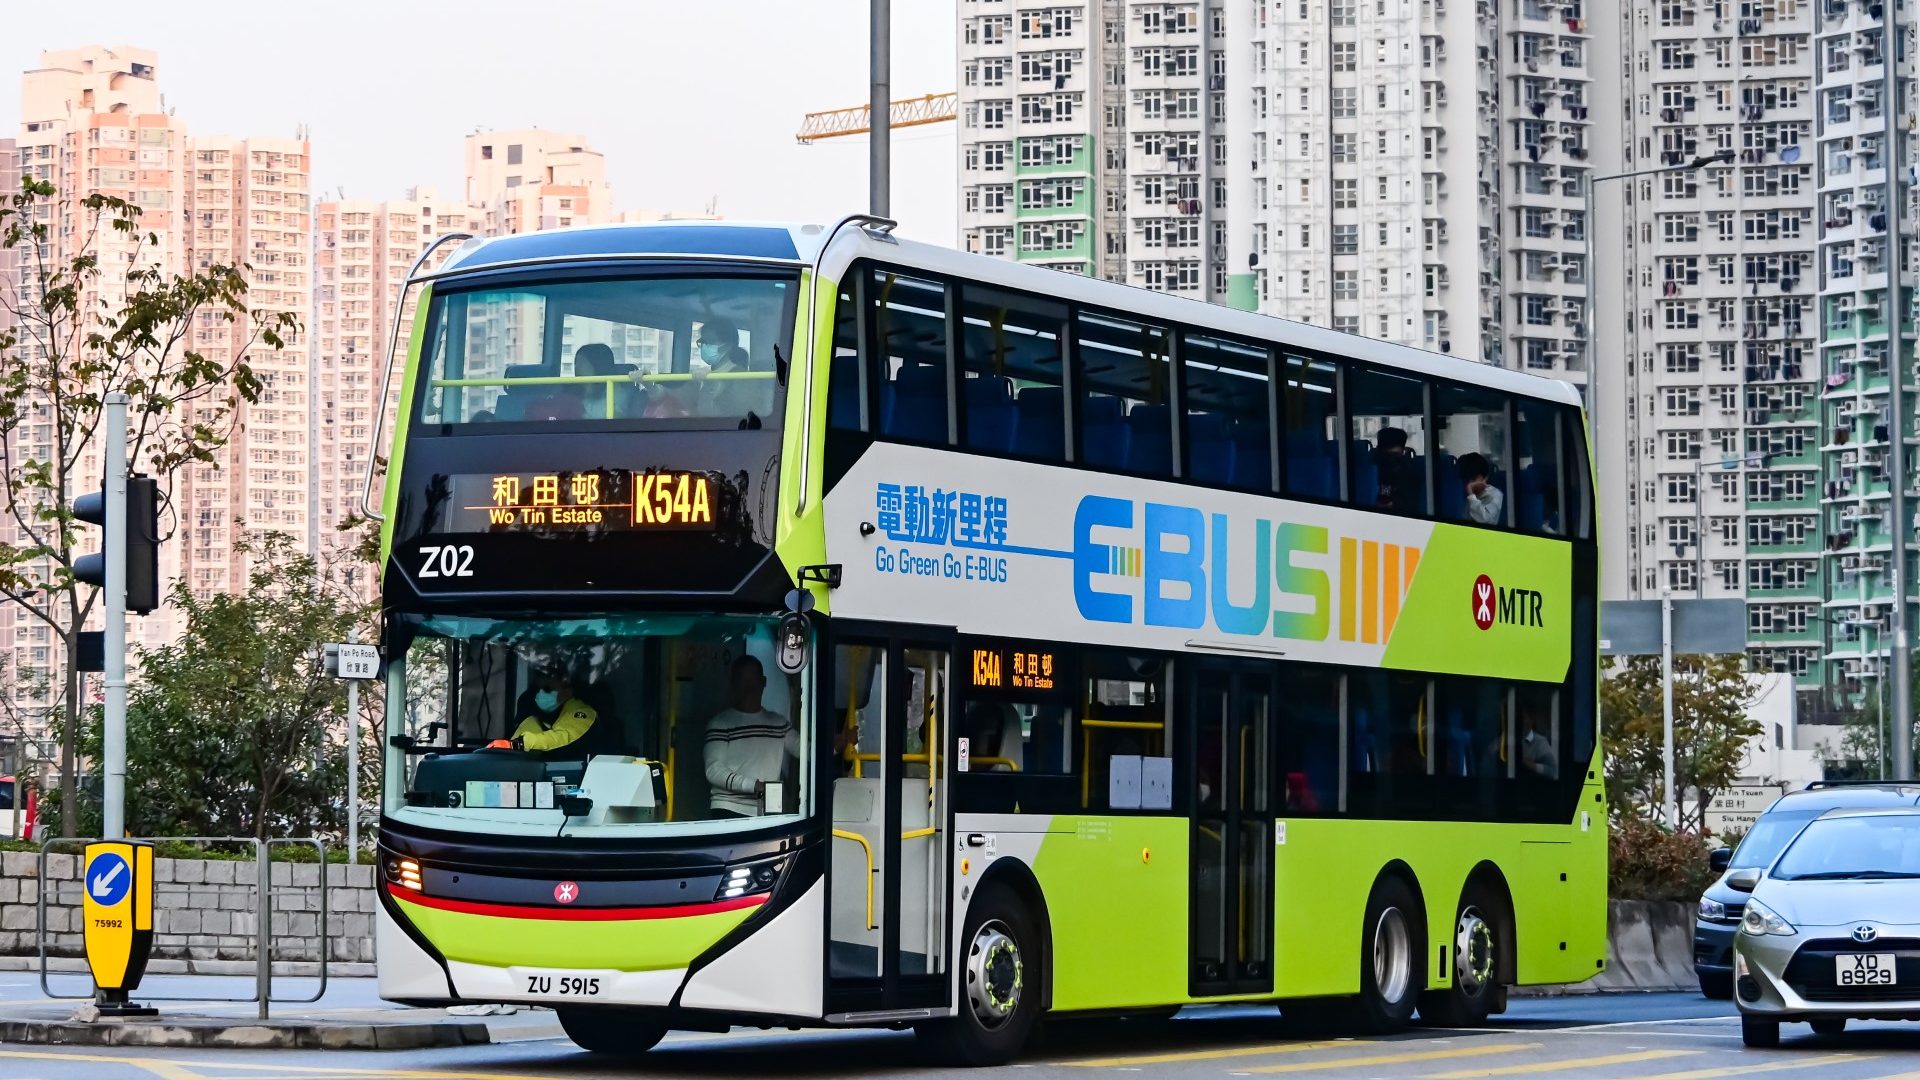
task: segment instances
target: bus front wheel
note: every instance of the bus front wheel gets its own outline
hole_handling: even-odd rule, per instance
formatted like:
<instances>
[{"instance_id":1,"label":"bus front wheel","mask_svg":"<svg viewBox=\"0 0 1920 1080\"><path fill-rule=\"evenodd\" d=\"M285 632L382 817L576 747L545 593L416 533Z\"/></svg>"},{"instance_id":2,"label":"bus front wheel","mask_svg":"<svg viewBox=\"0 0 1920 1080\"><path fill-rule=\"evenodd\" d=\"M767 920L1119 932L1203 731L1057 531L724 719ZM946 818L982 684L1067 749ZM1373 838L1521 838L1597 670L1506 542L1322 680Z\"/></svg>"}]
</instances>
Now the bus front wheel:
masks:
<instances>
[{"instance_id":1,"label":"bus front wheel","mask_svg":"<svg viewBox=\"0 0 1920 1080\"><path fill-rule=\"evenodd\" d=\"M1382 1034L1403 1030L1412 1016L1425 969L1419 960L1421 953L1420 932L1425 922L1418 903L1407 885L1397 877L1385 876L1376 885L1366 907L1360 962L1361 966L1360 1025L1367 1033Z\"/></svg>"},{"instance_id":2,"label":"bus front wheel","mask_svg":"<svg viewBox=\"0 0 1920 1080\"><path fill-rule=\"evenodd\" d=\"M581 1048L596 1054L618 1057L631 1057L641 1055L658 1044L667 1032L667 1026L663 1019L655 1014L629 1010L558 1007L556 1014L568 1038Z\"/></svg>"},{"instance_id":3,"label":"bus front wheel","mask_svg":"<svg viewBox=\"0 0 1920 1080\"><path fill-rule=\"evenodd\" d=\"M1454 960L1452 986L1427 991L1420 996L1419 1007L1423 1022L1439 1026L1468 1027L1484 1023L1495 1010L1501 991L1500 975L1503 959L1499 952L1505 937L1504 910L1497 896L1484 886L1474 882L1463 891L1456 918L1452 955Z\"/></svg>"},{"instance_id":4,"label":"bus front wheel","mask_svg":"<svg viewBox=\"0 0 1920 1080\"><path fill-rule=\"evenodd\" d=\"M1041 944L1034 919L1011 889L991 884L978 892L968 910L962 942L961 998L956 1016L917 1025L916 1033L940 1063L962 1067L984 1067L1007 1063L1022 1049L1033 1027L1039 1010Z\"/></svg>"}]
</instances>

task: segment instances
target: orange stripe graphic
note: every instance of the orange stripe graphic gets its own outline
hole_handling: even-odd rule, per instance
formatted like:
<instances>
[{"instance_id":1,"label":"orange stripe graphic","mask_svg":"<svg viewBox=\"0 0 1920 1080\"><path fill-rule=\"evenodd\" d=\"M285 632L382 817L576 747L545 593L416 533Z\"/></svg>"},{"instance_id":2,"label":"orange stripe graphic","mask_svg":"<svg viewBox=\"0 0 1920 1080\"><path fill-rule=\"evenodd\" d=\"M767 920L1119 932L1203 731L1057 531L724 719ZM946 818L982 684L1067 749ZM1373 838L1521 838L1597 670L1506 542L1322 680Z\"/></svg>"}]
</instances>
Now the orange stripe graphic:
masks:
<instances>
[{"instance_id":1,"label":"orange stripe graphic","mask_svg":"<svg viewBox=\"0 0 1920 1080\"><path fill-rule=\"evenodd\" d=\"M1390 640L1399 612L1402 595L1401 576L1401 545L1387 543L1384 547L1385 561L1383 640Z\"/></svg>"},{"instance_id":2,"label":"orange stripe graphic","mask_svg":"<svg viewBox=\"0 0 1920 1080\"><path fill-rule=\"evenodd\" d=\"M1343 641L1353 641L1355 637L1355 626L1356 542L1352 537L1343 537L1340 542L1340 569L1341 591L1340 616L1340 636Z\"/></svg>"},{"instance_id":3,"label":"orange stripe graphic","mask_svg":"<svg viewBox=\"0 0 1920 1080\"><path fill-rule=\"evenodd\" d=\"M1379 572L1380 566L1379 551L1380 545L1377 541L1367 540L1362 542L1362 579L1361 640L1369 645L1379 641Z\"/></svg>"}]
</instances>

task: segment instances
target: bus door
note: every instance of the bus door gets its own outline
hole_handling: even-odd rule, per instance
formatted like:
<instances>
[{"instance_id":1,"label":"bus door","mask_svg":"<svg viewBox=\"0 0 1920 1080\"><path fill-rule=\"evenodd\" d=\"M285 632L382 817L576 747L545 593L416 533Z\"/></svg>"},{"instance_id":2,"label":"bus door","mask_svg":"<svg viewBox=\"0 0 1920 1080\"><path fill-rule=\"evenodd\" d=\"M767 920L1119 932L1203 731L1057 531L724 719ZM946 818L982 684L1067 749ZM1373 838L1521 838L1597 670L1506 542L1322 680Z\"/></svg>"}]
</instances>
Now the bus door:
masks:
<instances>
[{"instance_id":1,"label":"bus door","mask_svg":"<svg viewBox=\"0 0 1920 1080\"><path fill-rule=\"evenodd\" d=\"M1272 755L1275 691L1272 665L1216 663L1202 666L1189 685L1196 743L1189 789L1194 809L1192 841L1190 991L1195 997L1267 992L1272 990L1273 870L1275 843Z\"/></svg>"},{"instance_id":2,"label":"bus door","mask_svg":"<svg viewBox=\"0 0 1920 1080\"><path fill-rule=\"evenodd\" d=\"M833 693L821 696L832 783L828 999L830 1015L891 1013L907 1019L944 1010L949 1003L950 889L951 838L948 700L952 684L949 643L892 635L838 635L833 648Z\"/></svg>"}]
</instances>

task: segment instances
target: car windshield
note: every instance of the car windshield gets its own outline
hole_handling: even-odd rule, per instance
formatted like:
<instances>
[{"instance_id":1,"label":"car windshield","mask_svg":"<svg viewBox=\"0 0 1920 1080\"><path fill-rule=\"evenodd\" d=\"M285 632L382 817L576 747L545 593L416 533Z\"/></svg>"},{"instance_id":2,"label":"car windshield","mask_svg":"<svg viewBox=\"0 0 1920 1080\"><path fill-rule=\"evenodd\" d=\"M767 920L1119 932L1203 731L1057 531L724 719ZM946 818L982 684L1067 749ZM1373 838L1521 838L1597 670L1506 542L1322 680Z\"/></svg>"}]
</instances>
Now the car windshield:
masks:
<instances>
[{"instance_id":1,"label":"car windshield","mask_svg":"<svg viewBox=\"0 0 1920 1080\"><path fill-rule=\"evenodd\" d=\"M566 422L639 428L660 427L778 427L779 378L789 354L798 280L787 274L730 274L715 272L587 281L548 281L449 291L433 300L419 415L431 434L433 425L527 425Z\"/></svg>"},{"instance_id":2,"label":"car windshield","mask_svg":"<svg viewBox=\"0 0 1920 1080\"><path fill-rule=\"evenodd\" d=\"M1772 876L1784 880L1795 880L1920 877L1920 815L1881 815L1824 817L1805 826L1776 864Z\"/></svg>"},{"instance_id":3,"label":"car windshield","mask_svg":"<svg viewBox=\"0 0 1920 1080\"><path fill-rule=\"evenodd\" d=\"M535 620L402 616L389 625L388 752L384 793L389 815L429 827L517 835L654 835L663 831L712 832L737 827L739 820L803 816L809 809L806 768L811 737L803 681L780 673L774 662L774 624L770 619L674 615Z\"/></svg>"},{"instance_id":4,"label":"car windshield","mask_svg":"<svg viewBox=\"0 0 1920 1080\"><path fill-rule=\"evenodd\" d=\"M1779 853L1807 823L1817 817L1821 810L1795 812L1777 811L1762 814L1739 845L1730 860L1729 869L1762 868L1770 865Z\"/></svg>"}]
</instances>

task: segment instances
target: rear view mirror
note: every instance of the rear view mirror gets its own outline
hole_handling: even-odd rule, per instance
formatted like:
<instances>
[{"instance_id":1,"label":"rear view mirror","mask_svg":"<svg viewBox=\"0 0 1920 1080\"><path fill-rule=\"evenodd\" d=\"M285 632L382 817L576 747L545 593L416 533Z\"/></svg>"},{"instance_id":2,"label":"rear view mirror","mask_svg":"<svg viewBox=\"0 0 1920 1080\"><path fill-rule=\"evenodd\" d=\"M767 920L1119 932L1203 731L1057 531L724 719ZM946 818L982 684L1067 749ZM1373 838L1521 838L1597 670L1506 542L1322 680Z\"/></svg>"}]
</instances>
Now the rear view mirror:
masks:
<instances>
[{"instance_id":1,"label":"rear view mirror","mask_svg":"<svg viewBox=\"0 0 1920 1080\"><path fill-rule=\"evenodd\" d=\"M1709 851L1709 861L1710 869L1716 873L1723 873L1730 863L1733 851L1731 847L1724 846Z\"/></svg>"},{"instance_id":2,"label":"rear view mirror","mask_svg":"<svg viewBox=\"0 0 1920 1080\"><path fill-rule=\"evenodd\" d=\"M1742 892L1750 893L1756 888L1762 877L1762 872L1755 868L1746 868L1734 872L1727 877L1725 883L1731 889Z\"/></svg>"}]
</instances>

